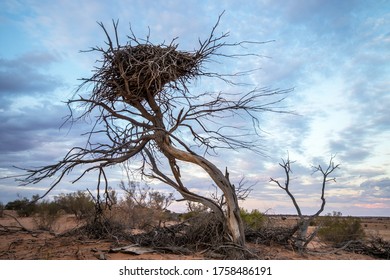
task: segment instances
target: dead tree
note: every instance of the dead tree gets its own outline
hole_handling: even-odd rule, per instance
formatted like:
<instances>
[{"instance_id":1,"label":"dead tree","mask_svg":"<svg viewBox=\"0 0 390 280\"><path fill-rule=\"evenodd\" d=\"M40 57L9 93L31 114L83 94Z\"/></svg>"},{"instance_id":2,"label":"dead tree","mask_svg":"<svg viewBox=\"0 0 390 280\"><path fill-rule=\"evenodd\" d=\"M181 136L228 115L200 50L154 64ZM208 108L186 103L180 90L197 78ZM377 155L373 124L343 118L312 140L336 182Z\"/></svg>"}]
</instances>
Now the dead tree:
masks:
<instances>
[{"instance_id":1,"label":"dead tree","mask_svg":"<svg viewBox=\"0 0 390 280\"><path fill-rule=\"evenodd\" d=\"M108 189L107 169L118 164L138 165L138 171L144 176L158 180L171 186L187 200L201 203L211 209L226 224L228 238L237 245L243 245L245 240L236 191L229 178L227 168L225 173L208 159L208 155L218 149L232 149L244 148L260 153L259 145L250 138L251 134L256 135L259 130L258 114L262 112L282 112L279 104L290 90L272 90L268 88L256 88L246 92L198 92L189 88L193 80L202 78L222 80L234 88L241 86L233 80L248 73L220 74L205 70L205 64L222 58L233 58L260 57L255 54L223 54L222 48L240 48L248 44L257 45L265 42L252 42L226 43L229 33L215 34L221 15L206 40L199 40L199 47L192 52L179 51L175 39L168 44L153 44L148 36L144 39L138 39L132 31L125 46L119 43L118 22L113 22L113 37L103 24L99 23L106 36L106 45L102 47L94 47L88 51L100 53L101 57L91 77L84 79L74 99L67 101L70 109L69 123L88 118L97 120L87 134L87 145L83 147L74 147L57 163L35 169L28 169L22 183L27 184L35 184L46 178L56 176L48 191L52 190L67 174L77 167L83 167L82 173L73 182L79 181L87 172L96 171L98 175L97 182L98 195ZM226 211L212 199L193 192L182 182L182 163L198 165L207 173L211 180L222 192L226 203ZM248 133L239 125L225 126L228 117L241 117L253 124ZM81 108L85 108L83 112L77 115ZM87 93L83 96L84 88Z\"/></svg>"},{"instance_id":2,"label":"dead tree","mask_svg":"<svg viewBox=\"0 0 390 280\"><path fill-rule=\"evenodd\" d=\"M286 178L284 185L282 185L277 179L270 178L270 182L276 183L278 187L285 191L290 198L296 210L299 217L299 220L297 224L292 233L292 235L297 234L296 239L294 242L295 247L301 252L302 252L306 249L308 245L316 235L316 231L308 235L308 228L311 222L323 212L326 203L325 196L325 190L326 184L330 181L335 181L335 178L328 178L331 173L339 167L339 164L335 165L333 161L334 157L332 156L326 169L323 169L321 165L315 166L313 167L314 169L313 173L318 172L322 173L321 200L321 204L319 209L316 213L307 216L303 214L294 196L291 192L290 187L290 176L292 172L291 167L291 162L289 158L285 161L284 159L279 165L283 168Z\"/></svg>"}]
</instances>

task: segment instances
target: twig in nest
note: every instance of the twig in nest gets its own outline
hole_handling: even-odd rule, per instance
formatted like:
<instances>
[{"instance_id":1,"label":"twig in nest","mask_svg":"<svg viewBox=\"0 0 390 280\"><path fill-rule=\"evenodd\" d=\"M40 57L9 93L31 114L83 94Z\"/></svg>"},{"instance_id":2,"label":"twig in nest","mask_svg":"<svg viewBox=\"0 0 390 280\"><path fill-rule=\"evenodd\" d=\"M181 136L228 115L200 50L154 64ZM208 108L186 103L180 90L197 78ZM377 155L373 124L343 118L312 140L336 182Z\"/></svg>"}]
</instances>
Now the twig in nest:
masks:
<instances>
[{"instance_id":1,"label":"twig in nest","mask_svg":"<svg viewBox=\"0 0 390 280\"><path fill-rule=\"evenodd\" d=\"M199 63L200 55L187 52L177 51L177 45L172 44L168 46L162 45L153 45L149 43L135 46L128 45L111 48L107 50L99 49L103 54L103 64L88 81L94 81L95 85L92 98L98 101L114 101L121 99L127 103L133 105L148 99L152 98L157 94L163 91L164 87L168 86L173 88L184 87L189 80L199 75Z\"/></svg>"}]
</instances>

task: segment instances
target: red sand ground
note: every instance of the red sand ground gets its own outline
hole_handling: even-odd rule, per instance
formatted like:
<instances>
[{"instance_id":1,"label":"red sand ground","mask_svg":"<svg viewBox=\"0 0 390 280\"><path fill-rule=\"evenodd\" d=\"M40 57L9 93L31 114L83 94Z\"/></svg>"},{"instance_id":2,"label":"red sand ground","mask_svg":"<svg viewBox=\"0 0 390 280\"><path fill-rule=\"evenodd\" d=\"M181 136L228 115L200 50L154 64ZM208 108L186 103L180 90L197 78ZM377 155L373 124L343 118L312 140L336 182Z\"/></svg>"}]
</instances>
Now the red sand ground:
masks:
<instances>
[{"instance_id":1,"label":"red sand ground","mask_svg":"<svg viewBox=\"0 0 390 280\"><path fill-rule=\"evenodd\" d=\"M21 227L16 220L7 215L0 218L0 260L11 259L13 260L22 259L32 260L37 259L67 260L90 259L99 259L122 260L134 259L143 260L188 260L203 259L210 258L206 255L201 253L189 255L171 254L154 252L146 253L139 255L128 254L119 252L113 253L108 251L113 248L130 244L115 244L115 242L107 240L91 240L81 236L60 236L60 234L78 226L81 224L73 215L63 215L56 221L51 232L45 231L40 231L36 229L36 223L33 218L18 218L19 223L31 232L16 230ZM270 246L255 244L248 244L248 246L253 252L258 252L259 258L264 259L289 260L369 260L375 258L365 255L357 254L340 250L334 253L320 254L311 253L302 255L285 246L276 245ZM386 240L390 241L390 218L363 218L362 223L367 234L373 234L378 235ZM325 248L323 244L315 241L310 244L310 249L325 252L335 251L330 247ZM281 223L293 223L295 219L290 217L283 221L279 218ZM13 230L7 231L1 225L9 227L12 226ZM15 213L7 212L10 214L15 215Z\"/></svg>"}]
</instances>

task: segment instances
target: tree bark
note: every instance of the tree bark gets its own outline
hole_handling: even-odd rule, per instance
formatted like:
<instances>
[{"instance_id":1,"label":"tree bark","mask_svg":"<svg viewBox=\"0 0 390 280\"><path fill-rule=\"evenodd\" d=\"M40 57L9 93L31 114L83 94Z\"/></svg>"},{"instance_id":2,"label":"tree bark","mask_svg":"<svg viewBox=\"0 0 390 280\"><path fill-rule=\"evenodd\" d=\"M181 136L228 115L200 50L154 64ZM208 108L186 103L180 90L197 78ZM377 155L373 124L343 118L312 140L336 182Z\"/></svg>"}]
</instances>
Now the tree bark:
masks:
<instances>
[{"instance_id":1,"label":"tree bark","mask_svg":"<svg viewBox=\"0 0 390 280\"><path fill-rule=\"evenodd\" d=\"M234 187L229 180L216 166L206 159L196 154L183 151L174 147L170 142L162 141L159 146L164 154L170 157L183 161L193 163L199 166L208 173L208 174L217 186L221 189L225 196L227 205L226 216L226 223L233 242L238 245L243 246L245 243L245 236L239 208L237 196Z\"/></svg>"}]
</instances>

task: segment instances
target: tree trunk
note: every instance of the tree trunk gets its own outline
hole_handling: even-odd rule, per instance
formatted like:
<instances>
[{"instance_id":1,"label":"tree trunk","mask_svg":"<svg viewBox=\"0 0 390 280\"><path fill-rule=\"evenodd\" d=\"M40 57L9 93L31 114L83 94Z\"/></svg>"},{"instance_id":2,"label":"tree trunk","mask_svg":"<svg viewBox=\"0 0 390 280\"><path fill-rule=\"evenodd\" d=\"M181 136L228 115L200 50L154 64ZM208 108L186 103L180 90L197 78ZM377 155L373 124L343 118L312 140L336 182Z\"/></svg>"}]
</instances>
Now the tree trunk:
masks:
<instances>
[{"instance_id":1,"label":"tree trunk","mask_svg":"<svg viewBox=\"0 0 390 280\"><path fill-rule=\"evenodd\" d=\"M155 103L153 99L148 102L156 114L156 118L154 120L156 128L160 126L161 130L156 132L154 140L164 155L169 159L173 159L192 163L197 165L207 172L210 177L221 191L225 194L226 202L227 206L226 215L224 218L224 223L226 222L227 227L231 236L230 237L234 243L240 246L245 246L245 237L243 224L241 219L237 196L234 187L229 181L228 174L224 175L215 165L203 157L189 151L185 151L175 148L172 143L169 135L165 130L161 112L159 107ZM177 170L176 173L180 173Z\"/></svg>"},{"instance_id":2,"label":"tree trunk","mask_svg":"<svg viewBox=\"0 0 390 280\"><path fill-rule=\"evenodd\" d=\"M226 176L213 164L206 159L196 154L183 151L172 146L170 142L166 141L162 141L161 145L159 145L161 149L168 157L172 157L179 160L193 163L199 166L208 173L208 174L214 182L225 195L227 207L225 219L227 227L232 240L236 245L245 246L245 237L243 224L241 219L237 196L234 187Z\"/></svg>"},{"instance_id":3,"label":"tree trunk","mask_svg":"<svg viewBox=\"0 0 390 280\"><path fill-rule=\"evenodd\" d=\"M297 232L297 239L296 246L300 252L303 252L305 249L307 245L307 236L308 228L310 223L310 219L306 219L302 217L301 216L301 221L300 219L299 224Z\"/></svg>"}]
</instances>

